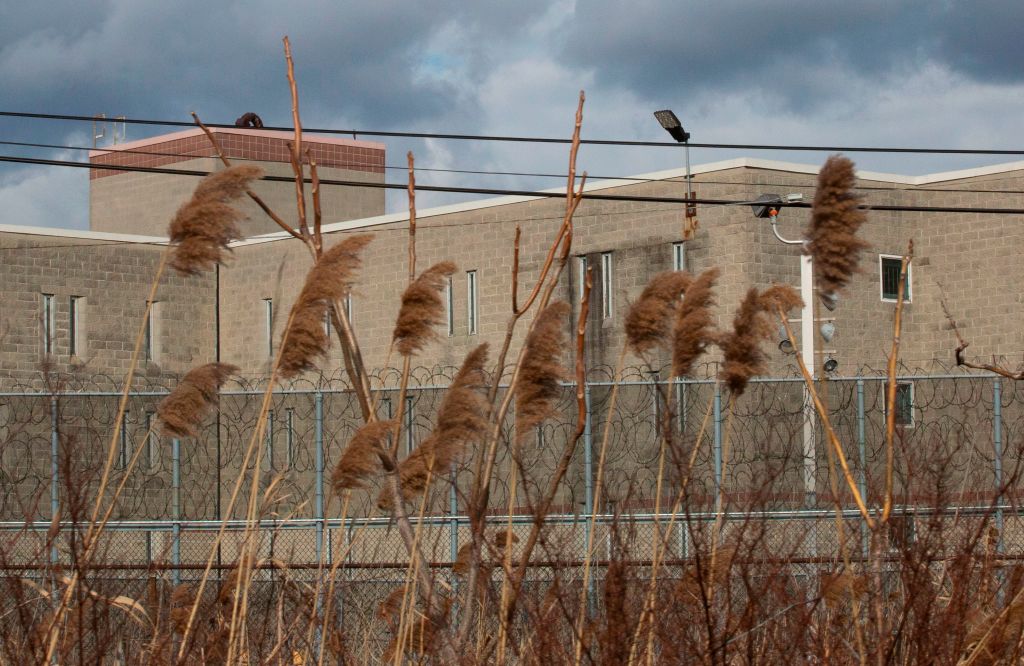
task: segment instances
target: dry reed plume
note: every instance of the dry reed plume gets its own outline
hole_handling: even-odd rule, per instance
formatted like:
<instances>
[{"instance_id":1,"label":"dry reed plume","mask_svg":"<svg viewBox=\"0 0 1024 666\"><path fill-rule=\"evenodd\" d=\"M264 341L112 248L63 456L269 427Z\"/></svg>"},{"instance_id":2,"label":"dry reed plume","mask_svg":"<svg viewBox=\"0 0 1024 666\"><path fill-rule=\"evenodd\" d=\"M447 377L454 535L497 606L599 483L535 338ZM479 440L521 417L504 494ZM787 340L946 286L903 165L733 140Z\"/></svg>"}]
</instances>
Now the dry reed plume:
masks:
<instances>
[{"instance_id":1,"label":"dry reed plume","mask_svg":"<svg viewBox=\"0 0 1024 666\"><path fill-rule=\"evenodd\" d=\"M775 331L772 320L778 306L784 313L803 304L795 289L786 285L775 285L761 293L753 287L748 290L734 318L733 330L720 335L718 343L723 353L724 361L720 376L736 397L743 394L750 379L767 371L767 357L761 347L762 341L771 338Z\"/></svg>"},{"instance_id":2,"label":"dry reed plume","mask_svg":"<svg viewBox=\"0 0 1024 666\"><path fill-rule=\"evenodd\" d=\"M424 491L430 478L435 479L446 471L465 450L470 443L482 441L486 435L487 423L486 415L487 403L481 390L486 387L486 377L484 369L488 356L488 345L484 342L469 353L446 393L438 412L437 425L429 437L425 440L405 459L399 464L400 487L403 499L410 500ZM390 496L383 492L379 500L380 506L390 507Z\"/></svg>"},{"instance_id":3,"label":"dry reed plume","mask_svg":"<svg viewBox=\"0 0 1024 666\"><path fill-rule=\"evenodd\" d=\"M408 357L423 349L437 335L434 328L444 322L444 305L442 294L448 278L457 269L453 262L441 262L429 268L407 287L402 296L400 310L393 333L393 340L399 353Z\"/></svg>"},{"instance_id":4,"label":"dry reed plume","mask_svg":"<svg viewBox=\"0 0 1024 666\"><path fill-rule=\"evenodd\" d=\"M239 368L233 365L222 363L209 363L195 368L188 372L173 391L158 404L157 411L164 432L177 437L196 436L201 422L218 404L219 390L230 376L238 372Z\"/></svg>"},{"instance_id":5,"label":"dry reed plume","mask_svg":"<svg viewBox=\"0 0 1024 666\"><path fill-rule=\"evenodd\" d=\"M386 441L394 426L394 421L373 421L357 430L332 473L332 484L336 493L340 494L344 491L363 487L366 480L380 468L379 455L386 447Z\"/></svg>"},{"instance_id":6,"label":"dry reed plume","mask_svg":"<svg viewBox=\"0 0 1024 666\"><path fill-rule=\"evenodd\" d=\"M559 396L561 389L559 382L567 375L560 359L565 347L565 320L571 307L563 301L556 301L540 312L533 328L524 343L525 351L522 361L520 379L515 388L515 426L517 438L522 438L529 429L541 423L551 413L553 401Z\"/></svg>"},{"instance_id":7,"label":"dry reed plume","mask_svg":"<svg viewBox=\"0 0 1024 666\"><path fill-rule=\"evenodd\" d=\"M680 295L689 288L692 281L691 275L683 271L667 271L655 275L646 286L640 297L629 309L625 318L624 327L628 344L635 354L642 356L657 346L667 347L672 324L672 316L679 304Z\"/></svg>"},{"instance_id":8,"label":"dry reed plume","mask_svg":"<svg viewBox=\"0 0 1024 666\"><path fill-rule=\"evenodd\" d=\"M813 257L818 288L824 294L834 294L845 287L858 268L859 255L870 245L857 236L857 232L866 220L866 214L858 208L859 197L852 192L856 180L854 164L847 158L838 155L829 157L819 173L817 188L813 204L810 228L806 234L807 242L805 252Z\"/></svg>"},{"instance_id":9,"label":"dry reed plume","mask_svg":"<svg viewBox=\"0 0 1024 666\"><path fill-rule=\"evenodd\" d=\"M362 234L347 238L325 251L307 275L306 281L292 309L290 326L283 332L278 373L284 378L290 378L302 372L313 369L326 354L330 344L330 339L324 325L328 309L350 292L357 271L361 264L359 253L372 241L372 235Z\"/></svg>"},{"instance_id":10,"label":"dry reed plume","mask_svg":"<svg viewBox=\"0 0 1024 666\"><path fill-rule=\"evenodd\" d=\"M253 166L239 166L228 168L204 178L194 192L192 198L180 207L169 226L168 232L172 248L169 265L182 274L194 275L224 261L225 254L230 252L228 244L241 236L238 224L246 215L232 206L232 202L246 192L250 183L262 176L262 170Z\"/></svg>"},{"instance_id":11,"label":"dry reed plume","mask_svg":"<svg viewBox=\"0 0 1024 666\"><path fill-rule=\"evenodd\" d=\"M708 344L714 343L715 336L710 308L716 303L713 289L720 272L718 268L709 268L696 277L687 288L683 299L677 310L673 330L672 376L680 377L688 375L697 359L703 354Z\"/></svg>"}]
</instances>

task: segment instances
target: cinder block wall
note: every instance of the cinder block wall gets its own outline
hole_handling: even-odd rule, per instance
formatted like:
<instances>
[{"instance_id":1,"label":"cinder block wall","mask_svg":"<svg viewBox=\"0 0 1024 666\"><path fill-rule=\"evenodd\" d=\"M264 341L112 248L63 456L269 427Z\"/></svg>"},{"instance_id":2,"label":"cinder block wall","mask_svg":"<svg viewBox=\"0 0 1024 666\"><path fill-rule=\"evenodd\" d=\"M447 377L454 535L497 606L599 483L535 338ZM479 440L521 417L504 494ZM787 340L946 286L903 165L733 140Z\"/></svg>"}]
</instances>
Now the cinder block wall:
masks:
<instances>
[{"instance_id":1,"label":"cinder block wall","mask_svg":"<svg viewBox=\"0 0 1024 666\"><path fill-rule=\"evenodd\" d=\"M90 226L92 230L149 235L165 235L168 224L180 205L189 199L199 177L102 169L92 169L90 173ZM113 149L91 151L90 159L93 164L156 167L185 171L215 171L224 168L208 139L198 129L118 145ZM317 162L319 179L382 183L384 178L384 146L378 143L309 136L304 137L304 146ZM225 155L236 164L256 164L269 176L292 177L287 145L290 135L280 132L261 132L256 130L222 129L214 132ZM330 222L374 216L384 213L384 189L322 184L320 195L323 219ZM294 182L260 181L252 188L286 223L297 225ZM246 197L241 206L250 218L244 226L244 235L250 236L279 231L279 227ZM313 217L311 186L306 184L306 209L311 225Z\"/></svg>"}]
</instances>

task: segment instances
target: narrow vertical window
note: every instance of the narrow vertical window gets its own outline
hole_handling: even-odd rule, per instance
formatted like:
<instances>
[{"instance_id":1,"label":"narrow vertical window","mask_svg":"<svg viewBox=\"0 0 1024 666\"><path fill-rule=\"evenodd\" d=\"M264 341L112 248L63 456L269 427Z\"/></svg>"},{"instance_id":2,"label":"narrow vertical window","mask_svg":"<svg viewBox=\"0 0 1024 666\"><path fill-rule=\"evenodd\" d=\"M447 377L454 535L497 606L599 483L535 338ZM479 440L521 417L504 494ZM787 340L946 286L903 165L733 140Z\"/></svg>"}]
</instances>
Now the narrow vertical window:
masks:
<instances>
[{"instance_id":1,"label":"narrow vertical window","mask_svg":"<svg viewBox=\"0 0 1024 666\"><path fill-rule=\"evenodd\" d=\"M900 278L902 270L902 257L893 255L879 255L880 265L881 301L897 301ZM903 297L905 302L911 302L912 298L912 265L908 264Z\"/></svg>"},{"instance_id":2,"label":"narrow vertical window","mask_svg":"<svg viewBox=\"0 0 1024 666\"><path fill-rule=\"evenodd\" d=\"M477 271L467 271L467 312L468 334L473 335L478 334L478 325L479 321L478 310L478 294Z\"/></svg>"},{"instance_id":3,"label":"narrow vertical window","mask_svg":"<svg viewBox=\"0 0 1024 666\"><path fill-rule=\"evenodd\" d=\"M895 423L900 426L911 427L914 425L914 384L910 382L898 382L896 388L895 415Z\"/></svg>"},{"instance_id":4,"label":"narrow vertical window","mask_svg":"<svg viewBox=\"0 0 1024 666\"><path fill-rule=\"evenodd\" d=\"M55 311L54 299L54 295L43 293L41 303L41 335L42 351L44 355L52 355L54 351Z\"/></svg>"},{"instance_id":5,"label":"narrow vertical window","mask_svg":"<svg viewBox=\"0 0 1024 666\"><path fill-rule=\"evenodd\" d=\"M294 408L286 408L286 459L285 464L287 469L293 469L295 465L294 436Z\"/></svg>"},{"instance_id":6,"label":"narrow vertical window","mask_svg":"<svg viewBox=\"0 0 1024 666\"><path fill-rule=\"evenodd\" d=\"M328 306L324 314L323 326L325 335L330 339L331 333L331 318L333 310L333 306Z\"/></svg>"},{"instance_id":7,"label":"narrow vertical window","mask_svg":"<svg viewBox=\"0 0 1024 666\"><path fill-rule=\"evenodd\" d=\"M350 291L344 298L345 315L351 325L353 316L353 299Z\"/></svg>"},{"instance_id":8,"label":"narrow vertical window","mask_svg":"<svg viewBox=\"0 0 1024 666\"><path fill-rule=\"evenodd\" d=\"M159 451L160 442L158 434L154 427L155 423L155 413L146 411L145 416L144 425L146 429L146 441L143 443L146 448L146 455L148 467L151 469L158 467L160 458Z\"/></svg>"},{"instance_id":9,"label":"narrow vertical window","mask_svg":"<svg viewBox=\"0 0 1024 666\"><path fill-rule=\"evenodd\" d=\"M406 432L406 450L407 454L411 453L415 447L415 440L414 431L415 419L414 408L415 402L413 396L409 395L406 399L404 419L405 421L404 427Z\"/></svg>"},{"instance_id":10,"label":"narrow vertical window","mask_svg":"<svg viewBox=\"0 0 1024 666\"><path fill-rule=\"evenodd\" d=\"M143 348L144 360L148 362L158 360L159 344L159 320L160 302L154 301L150 304L148 316L146 317L144 333Z\"/></svg>"},{"instance_id":11,"label":"narrow vertical window","mask_svg":"<svg viewBox=\"0 0 1024 666\"><path fill-rule=\"evenodd\" d=\"M452 277L448 276L445 292L446 313L447 333L449 337L454 336L455 332L454 294Z\"/></svg>"},{"instance_id":12,"label":"narrow vertical window","mask_svg":"<svg viewBox=\"0 0 1024 666\"><path fill-rule=\"evenodd\" d=\"M124 413L119 433L119 444L116 465L118 469L126 469L131 456L131 443L130 436L128 432L128 427L129 413L126 409Z\"/></svg>"},{"instance_id":13,"label":"narrow vertical window","mask_svg":"<svg viewBox=\"0 0 1024 666\"><path fill-rule=\"evenodd\" d=\"M263 298L265 315L265 334L267 354L268 358L273 358L274 353L273 330L274 309L272 298Z\"/></svg>"},{"instance_id":14,"label":"narrow vertical window","mask_svg":"<svg viewBox=\"0 0 1024 666\"><path fill-rule=\"evenodd\" d=\"M586 286L586 276L588 265L587 256L578 256L576 261L577 267L577 279L578 299L582 302L584 295Z\"/></svg>"},{"instance_id":15,"label":"narrow vertical window","mask_svg":"<svg viewBox=\"0 0 1024 666\"><path fill-rule=\"evenodd\" d=\"M677 242L672 244L672 260L673 270L678 271L687 270L685 252L685 242Z\"/></svg>"},{"instance_id":16,"label":"narrow vertical window","mask_svg":"<svg viewBox=\"0 0 1024 666\"><path fill-rule=\"evenodd\" d=\"M606 319L613 317L613 287L614 283L613 272L612 252L605 252L601 254L601 276L602 298L602 317Z\"/></svg>"},{"instance_id":17,"label":"narrow vertical window","mask_svg":"<svg viewBox=\"0 0 1024 666\"><path fill-rule=\"evenodd\" d=\"M83 348L83 344L84 332L82 326L82 317L85 301L84 297L78 296L71 296L69 300L69 316L68 320L69 338L69 356L76 356L81 355Z\"/></svg>"},{"instance_id":18,"label":"narrow vertical window","mask_svg":"<svg viewBox=\"0 0 1024 666\"><path fill-rule=\"evenodd\" d=\"M274 429L274 410L268 410L266 420L266 431L265 436L266 452L265 454L267 467L272 470L276 469L275 464Z\"/></svg>"}]
</instances>

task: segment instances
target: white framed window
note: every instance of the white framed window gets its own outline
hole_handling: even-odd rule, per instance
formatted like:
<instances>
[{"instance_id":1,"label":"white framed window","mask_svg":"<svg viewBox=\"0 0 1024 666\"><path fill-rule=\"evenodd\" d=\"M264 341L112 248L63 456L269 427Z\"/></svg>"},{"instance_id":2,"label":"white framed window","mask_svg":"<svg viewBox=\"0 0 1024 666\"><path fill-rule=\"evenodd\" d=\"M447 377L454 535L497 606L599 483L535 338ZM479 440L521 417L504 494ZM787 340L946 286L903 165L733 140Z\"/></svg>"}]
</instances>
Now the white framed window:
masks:
<instances>
[{"instance_id":1,"label":"white framed window","mask_svg":"<svg viewBox=\"0 0 1024 666\"><path fill-rule=\"evenodd\" d=\"M84 312L86 300L83 296L70 296L69 301L68 329L69 331L69 356L81 356L84 351Z\"/></svg>"},{"instance_id":2,"label":"white framed window","mask_svg":"<svg viewBox=\"0 0 1024 666\"><path fill-rule=\"evenodd\" d=\"M323 326L324 333L329 339L331 335L331 319L333 310L333 306L329 305L326 309L324 313Z\"/></svg>"},{"instance_id":3,"label":"white framed window","mask_svg":"<svg viewBox=\"0 0 1024 666\"><path fill-rule=\"evenodd\" d=\"M685 250L685 242L676 242L672 244L672 265L674 271L680 271L687 270Z\"/></svg>"},{"instance_id":4,"label":"white framed window","mask_svg":"<svg viewBox=\"0 0 1024 666\"><path fill-rule=\"evenodd\" d=\"M143 360L147 362L154 362L159 360L159 345L160 317L161 303L158 301L153 301L150 306L148 315L146 318L143 343Z\"/></svg>"},{"instance_id":5,"label":"white framed window","mask_svg":"<svg viewBox=\"0 0 1024 666\"><path fill-rule=\"evenodd\" d=\"M158 433L154 427L156 417L154 412L146 411L144 419L144 425L147 435L144 443L148 468L153 469L159 466L160 458L160 441Z\"/></svg>"},{"instance_id":6,"label":"white framed window","mask_svg":"<svg viewBox=\"0 0 1024 666\"><path fill-rule=\"evenodd\" d=\"M345 310L345 315L351 325L353 318L353 300L351 291L344 296L343 302Z\"/></svg>"},{"instance_id":7,"label":"white framed window","mask_svg":"<svg viewBox=\"0 0 1024 666\"><path fill-rule=\"evenodd\" d=\"M576 257L577 279L577 295L580 302L582 302L586 288L586 277L588 265L588 261L586 255L581 255Z\"/></svg>"},{"instance_id":8,"label":"white framed window","mask_svg":"<svg viewBox=\"0 0 1024 666\"><path fill-rule=\"evenodd\" d=\"M450 337L455 335L454 291L452 279L450 275L447 279L445 290L446 317L447 335Z\"/></svg>"},{"instance_id":9,"label":"white framed window","mask_svg":"<svg viewBox=\"0 0 1024 666\"><path fill-rule=\"evenodd\" d=\"M264 327L267 357L273 359L274 351L273 326L274 320L274 306L272 298L263 298L264 310Z\"/></svg>"},{"instance_id":10,"label":"white framed window","mask_svg":"<svg viewBox=\"0 0 1024 666\"><path fill-rule=\"evenodd\" d=\"M469 335L474 335L478 333L479 320L478 307L478 285L477 270L467 271L467 326Z\"/></svg>"},{"instance_id":11,"label":"white framed window","mask_svg":"<svg viewBox=\"0 0 1024 666\"><path fill-rule=\"evenodd\" d=\"M880 285L880 297L883 302L893 302L897 300L902 263L902 257L898 255L879 255ZM904 302L908 303L912 301L912 264L908 264L904 293Z\"/></svg>"},{"instance_id":12,"label":"white framed window","mask_svg":"<svg viewBox=\"0 0 1024 666\"><path fill-rule=\"evenodd\" d=\"M601 253L601 279L602 317L606 319L613 317L613 297L614 285L613 264L612 251Z\"/></svg>"},{"instance_id":13,"label":"white framed window","mask_svg":"<svg viewBox=\"0 0 1024 666\"><path fill-rule=\"evenodd\" d=\"M55 307L54 294L41 294L40 318L41 350L43 355L50 355L54 353L55 321Z\"/></svg>"},{"instance_id":14,"label":"white framed window","mask_svg":"<svg viewBox=\"0 0 1024 666\"><path fill-rule=\"evenodd\" d=\"M898 381L896 385L895 408L895 425L902 427L914 427L915 423L915 400L914 383L909 381ZM887 417L887 395L883 392L883 399L885 402L883 408Z\"/></svg>"}]
</instances>

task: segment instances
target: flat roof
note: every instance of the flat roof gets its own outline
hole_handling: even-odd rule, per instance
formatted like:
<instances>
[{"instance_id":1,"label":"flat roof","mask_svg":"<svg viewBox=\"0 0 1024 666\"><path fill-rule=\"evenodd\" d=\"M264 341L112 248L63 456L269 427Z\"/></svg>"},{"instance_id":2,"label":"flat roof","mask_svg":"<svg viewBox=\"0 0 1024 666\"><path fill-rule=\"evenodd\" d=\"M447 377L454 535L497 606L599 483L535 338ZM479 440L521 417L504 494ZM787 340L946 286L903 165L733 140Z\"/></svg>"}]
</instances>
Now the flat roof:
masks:
<instances>
[{"instance_id":1,"label":"flat roof","mask_svg":"<svg viewBox=\"0 0 1024 666\"><path fill-rule=\"evenodd\" d=\"M915 176L866 171L857 171L857 179L917 186L1009 172L1024 170L1024 160L1001 164ZM167 242L166 237L158 237L69 229L0 224L0 233L4 233L150 244ZM697 175L739 168L749 168L808 174L817 174L821 166L747 157L742 157L693 166L690 174ZM539 200L538 197L514 195L493 197L455 204L438 206L417 211L418 219ZM636 175L630 178L590 182L585 185L585 192L599 191L660 180L668 180L686 177L685 169L679 168ZM350 220L323 225L322 232L327 233L382 225L408 220L408 211ZM252 237L231 243L233 247L276 241L293 237L282 231ZM331 139L328 141L353 145L359 143L370 144L373 142L355 142L345 139ZM539 190L546 193L564 192L564 186ZM240 128L216 131L248 133L253 131ZM178 134L189 136L203 131L194 128ZM148 141L163 141L175 135L161 135ZM119 145L118 149L140 143L133 142ZM268 132L272 134L293 136L286 132Z\"/></svg>"},{"instance_id":2,"label":"flat roof","mask_svg":"<svg viewBox=\"0 0 1024 666\"><path fill-rule=\"evenodd\" d=\"M142 139L117 144L108 148L93 149L88 152L90 158L107 154L123 152L205 134L201 128L192 128L177 132L162 134ZM332 136L326 136L313 133L303 133L303 141L318 143L369 149L384 150L386 145L380 142L349 139ZM289 140L295 138L291 132L250 128L218 128L209 128L212 133L258 136Z\"/></svg>"}]
</instances>

